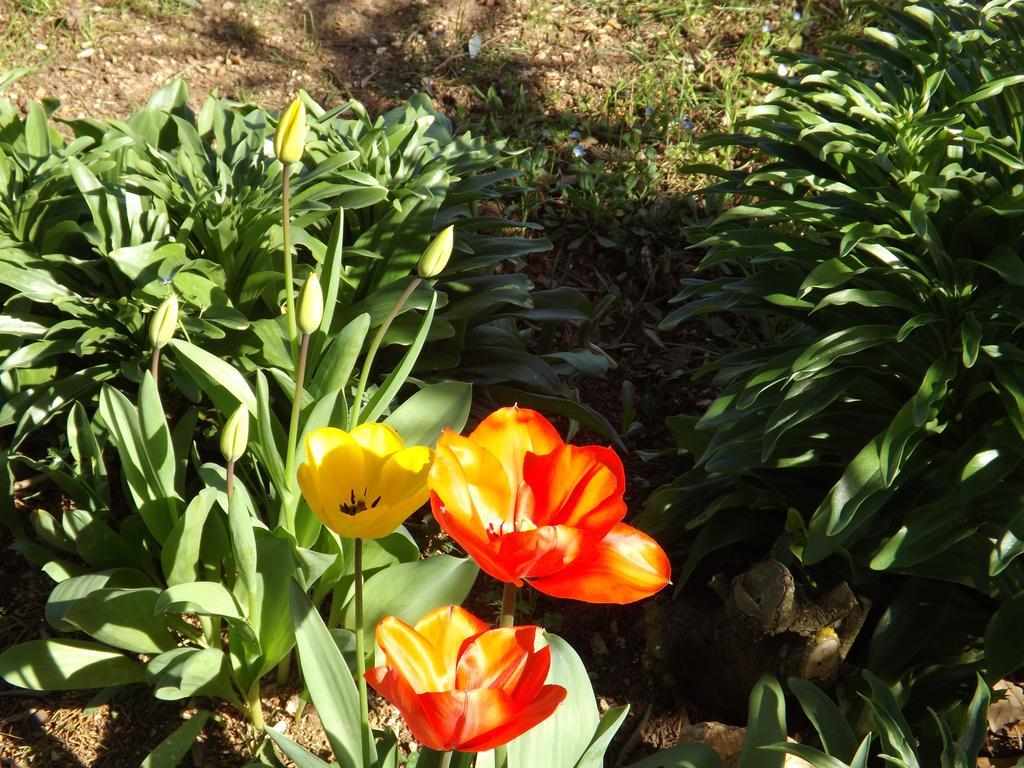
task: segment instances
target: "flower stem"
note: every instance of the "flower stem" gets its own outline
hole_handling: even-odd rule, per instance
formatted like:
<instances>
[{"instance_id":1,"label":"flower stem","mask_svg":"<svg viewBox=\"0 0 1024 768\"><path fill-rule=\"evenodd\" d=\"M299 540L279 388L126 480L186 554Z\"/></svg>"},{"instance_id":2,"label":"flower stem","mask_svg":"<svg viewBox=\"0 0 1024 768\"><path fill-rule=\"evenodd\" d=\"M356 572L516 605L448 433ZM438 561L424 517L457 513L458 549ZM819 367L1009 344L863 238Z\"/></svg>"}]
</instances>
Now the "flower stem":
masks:
<instances>
[{"instance_id":1,"label":"flower stem","mask_svg":"<svg viewBox=\"0 0 1024 768\"><path fill-rule=\"evenodd\" d=\"M439 768L450 768L451 762L452 762L453 752L449 751L445 751L442 755L440 763Z\"/></svg>"},{"instance_id":2,"label":"flower stem","mask_svg":"<svg viewBox=\"0 0 1024 768\"><path fill-rule=\"evenodd\" d=\"M499 619L499 628L509 628L514 625L515 611L518 589L513 582L505 582L503 587L501 611ZM508 762L507 745L502 745L495 748L494 755L494 763L496 768L507 768Z\"/></svg>"},{"instance_id":3,"label":"flower stem","mask_svg":"<svg viewBox=\"0 0 1024 768\"><path fill-rule=\"evenodd\" d=\"M400 296L378 329L372 341L366 356L353 401L350 417L350 429L358 425L360 413L362 406L362 400L376 354L388 329L422 279L417 276L407 287Z\"/></svg>"},{"instance_id":4,"label":"flower stem","mask_svg":"<svg viewBox=\"0 0 1024 768\"><path fill-rule=\"evenodd\" d=\"M227 463L226 472L226 483L225 488L227 500L230 503L233 494L235 462L232 460Z\"/></svg>"},{"instance_id":5,"label":"flower stem","mask_svg":"<svg viewBox=\"0 0 1024 768\"><path fill-rule=\"evenodd\" d=\"M368 696L365 675L365 664L363 612L362 538L354 538L354 594L355 616L356 660L356 679L358 690L360 711L362 718L362 735L361 740L363 768L371 768L371 734L368 715Z\"/></svg>"},{"instance_id":6,"label":"flower stem","mask_svg":"<svg viewBox=\"0 0 1024 768\"><path fill-rule=\"evenodd\" d=\"M161 352L161 348L158 346L154 346L151 357L150 371L155 384L158 384L158 377Z\"/></svg>"},{"instance_id":7,"label":"flower stem","mask_svg":"<svg viewBox=\"0 0 1024 768\"><path fill-rule=\"evenodd\" d=\"M512 627L514 624L514 617L518 588L511 582L505 582L503 591L501 611L499 625L502 628Z\"/></svg>"},{"instance_id":8,"label":"flower stem","mask_svg":"<svg viewBox=\"0 0 1024 768\"><path fill-rule=\"evenodd\" d=\"M287 324L292 358L295 359L298 333L296 320L291 249L290 216L290 163L282 163L282 217L283 259L287 320Z\"/></svg>"},{"instance_id":9,"label":"flower stem","mask_svg":"<svg viewBox=\"0 0 1024 768\"><path fill-rule=\"evenodd\" d=\"M250 688L246 697L246 708L250 719L259 736L263 736L263 729L265 725L262 709L259 681L257 680Z\"/></svg>"},{"instance_id":10,"label":"flower stem","mask_svg":"<svg viewBox=\"0 0 1024 768\"><path fill-rule=\"evenodd\" d=\"M289 490L293 490L295 486L295 457L302 398L309 343L309 334L302 334L297 366L294 395L292 405L285 461L285 481ZM285 527L290 533L295 534L295 507L290 498L285 500Z\"/></svg>"}]
</instances>

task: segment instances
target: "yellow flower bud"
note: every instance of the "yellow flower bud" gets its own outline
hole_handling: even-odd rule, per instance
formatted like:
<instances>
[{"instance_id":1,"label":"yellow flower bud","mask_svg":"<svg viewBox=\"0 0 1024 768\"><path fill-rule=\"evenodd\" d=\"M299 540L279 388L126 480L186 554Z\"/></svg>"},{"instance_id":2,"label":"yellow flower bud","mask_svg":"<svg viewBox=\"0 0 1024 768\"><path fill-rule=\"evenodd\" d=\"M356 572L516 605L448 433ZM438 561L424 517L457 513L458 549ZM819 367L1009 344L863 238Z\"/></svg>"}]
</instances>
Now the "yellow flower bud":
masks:
<instances>
[{"instance_id":1,"label":"yellow flower bud","mask_svg":"<svg viewBox=\"0 0 1024 768\"><path fill-rule=\"evenodd\" d=\"M161 348L167 344L173 337L177 326L179 306L177 296L172 292L158 307L151 318L149 329L149 339L153 347Z\"/></svg>"},{"instance_id":2,"label":"yellow flower bud","mask_svg":"<svg viewBox=\"0 0 1024 768\"><path fill-rule=\"evenodd\" d=\"M428 279L435 277L441 273L447 265L453 249L454 239L454 227L450 225L437 235L424 251L418 263L418 272L421 278Z\"/></svg>"},{"instance_id":3,"label":"yellow flower bud","mask_svg":"<svg viewBox=\"0 0 1024 768\"><path fill-rule=\"evenodd\" d=\"M249 424L249 413L245 405L240 405L228 419L221 431L220 442L220 448L225 461L230 462L236 461L242 457L246 450L248 442Z\"/></svg>"},{"instance_id":4,"label":"yellow flower bud","mask_svg":"<svg viewBox=\"0 0 1024 768\"><path fill-rule=\"evenodd\" d=\"M311 334L319 329L324 314L324 302L322 290L316 274L312 272L299 292L297 312L297 324L300 331L304 334Z\"/></svg>"},{"instance_id":5,"label":"yellow flower bud","mask_svg":"<svg viewBox=\"0 0 1024 768\"><path fill-rule=\"evenodd\" d=\"M275 153L280 162L287 164L299 161L302 155L307 131L305 106L299 98L295 98L282 115L278 124L273 143Z\"/></svg>"}]
</instances>

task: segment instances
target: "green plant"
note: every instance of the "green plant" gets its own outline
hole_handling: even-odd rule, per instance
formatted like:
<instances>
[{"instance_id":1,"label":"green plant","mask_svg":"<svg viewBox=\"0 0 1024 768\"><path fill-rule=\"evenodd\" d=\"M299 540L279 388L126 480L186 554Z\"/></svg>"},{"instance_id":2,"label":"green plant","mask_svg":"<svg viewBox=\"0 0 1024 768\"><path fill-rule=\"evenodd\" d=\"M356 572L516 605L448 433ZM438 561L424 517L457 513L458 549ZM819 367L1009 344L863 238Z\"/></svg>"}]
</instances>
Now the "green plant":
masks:
<instances>
[{"instance_id":1,"label":"green plant","mask_svg":"<svg viewBox=\"0 0 1024 768\"><path fill-rule=\"evenodd\" d=\"M249 371L264 365L293 376L280 307L291 287L281 282L281 166L266 148L275 119L256 107L210 98L197 115L188 108L185 84L174 80L127 121L65 120L76 138L66 144L37 104L22 120L9 104L0 109L0 347L6 356L0 367L0 427L11 427L14 446L73 401L93 402L103 380L138 384L144 367L138 344L148 313L172 291L182 300L182 326L190 342ZM543 326L586 320L590 307L581 294L565 288L536 292L525 274L496 268L548 247L546 239L506 236L507 228L524 226L479 211L480 204L516 190L503 145L453 133L450 123L421 96L375 120L358 104L327 111L305 96L312 131L302 162L293 164L291 238L297 250L296 282L344 250L323 339L312 342L315 358L348 323L366 314L376 329L414 276L417 261L433 233L455 224L455 252L444 272L414 292L382 342L382 358L392 365L415 339L420 324L414 313L436 300L437 314L415 374L422 379L461 375L550 396L567 394L550 363L526 347L516 320ZM492 365L466 346L511 323L504 365ZM171 355L166 369L188 399L199 396L196 384Z\"/></svg>"},{"instance_id":2,"label":"green plant","mask_svg":"<svg viewBox=\"0 0 1024 768\"><path fill-rule=\"evenodd\" d=\"M1024 426L1019 332L1024 296L1021 73L1024 63L1017 41L1024 30L1024 16L1013 3L991 2L981 7L952 0L873 8L876 23L860 38L837 37L819 56L780 54L790 75L761 75L776 88L765 102L746 111L739 134L709 138L705 144L750 148L766 159L754 171L725 171L712 193L730 195L736 204L710 224L701 244L709 249L701 265L715 276L688 280L661 325L666 332L690 319L710 314L761 327L763 343L728 354L709 366L722 393L700 418L674 417L669 424L693 468L651 498L644 525L677 538L694 531L678 581L680 587L702 558L721 547L745 541L761 548L777 536L776 556L837 569L866 584L903 573L934 581L935 588L991 612L986 595L1007 602L1024 590L1019 533ZM890 673L896 675L931 661L923 637ZM987 659L990 674L1004 674L1022 661L1016 656ZM978 663L961 649L942 661ZM898 586L890 579L879 594L886 600Z\"/></svg>"},{"instance_id":3,"label":"green plant","mask_svg":"<svg viewBox=\"0 0 1024 768\"><path fill-rule=\"evenodd\" d=\"M740 763L741 768L757 768L783 765L784 753L797 756L816 768L865 768L879 758L887 764L903 768L919 768L924 765L946 768L965 768L976 765L988 732L987 716L991 693L984 680L977 678L972 698L942 713L932 712L928 731L915 735L892 692L883 682L869 673L864 673L868 691L860 694L864 707L860 720L877 731L877 745L873 733L858 734L857 728L825 693L809 682L795 678L789 679L789 686L815 733L821 748L785 740L786 730L786 707L781 686L771 677L762 678L752 693L748 737ZM768 700L773 706L762 706Z\"/></svg>"}]
</instances>

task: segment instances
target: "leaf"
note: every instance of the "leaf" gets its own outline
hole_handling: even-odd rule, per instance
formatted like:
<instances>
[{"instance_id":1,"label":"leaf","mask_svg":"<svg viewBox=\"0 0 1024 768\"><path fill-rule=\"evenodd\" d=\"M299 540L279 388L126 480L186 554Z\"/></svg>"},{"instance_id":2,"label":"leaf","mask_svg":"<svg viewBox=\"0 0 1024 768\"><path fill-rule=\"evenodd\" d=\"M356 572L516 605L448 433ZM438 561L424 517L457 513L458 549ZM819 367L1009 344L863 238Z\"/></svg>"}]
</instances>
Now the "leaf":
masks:
<instances>
[{"instance_id":1,"label":"leaf","mask_svg":"<svg viewBox=\"0 0 1024 768\"><path fill-rule=\"evenodd\" d=\"M686 743L662 751L631 765L627 768L722 768L721 758L712 748L702 743Z\"/></svg>"},{"instance_id":2,"label":"leaf","mask_svg":"<svg viewBox=\"0 0 1024 768\"><path fill-rule=\"evenodd\" d=\"M169 344L179 356L178 360L210 398L221 413L233 413L239 403L246 407L250 413L257 413L257 401L251 388L242 375L231 365L220 358L195 345L180 339L172 339Z\"/></svg>"},{"instance_id":3,"label":"leaf","mask_svg":"<svg viewBox=\"0 0 1024 768\"><path fill-rule=\"evenodd\" d=\"M140 572L125 568L118 568L110 570L84 574L63 580L51 591L45 606L45 618L50 625L59 631L66 632L75 632L75 626L64 621L64 617L76 602L95 591L110 587L147 586L149 581Z\"/></svg>"},{"instance_id":4,"label":"leaf","mask_svg":"<svg viewBox=\"0 0 1024 768\"><path fill-rule=\"evenodd\" d=\"M151 533L161 545L167 538L177 521L177 503L172 476L169 484L163 481L167 478L159 472L162 457L150 455L139 412L121 392L105 384L101 391L99 414L109 430L121 461L121 468L138 509Z\"/></svg>"},{"instance_id":5,"label":"leaf","mask_svg":"<svg viewBox=\"0 0 1024 768\"><path fill-rule=\"evenodd\" d=\"M363 765L361 747L362 729L358 695L355 683L337 646L316 610L297 583L291 582L289 586L289 601L299 657L307 687L335 756L341 765L353 768L371 768Z\"/></svg>"},{"instance_id":6,"label":"leaf","mask_svg":"<svg viewBox=\"0 0 1024 768\"><path fill-rule=\"evenodd\" d=\"M253 526L252 515L241 494L233 493L229 501L228 520L232 550L239 577L245 589L249 608L248 614L252 612L252 604L261 602L260 585L257 579L257 550Z\"/></svg>"},{"instance_id":7,"label":"leaf","mask_svg":"<svg viewBox=\"0 0 1024 768\"><path fill-rule=\"evenodd\" d=\"M447 555L435 555L425 559L393 565L383 569L366 580L363 593L364 627L372 632L385 616L394 616L411 625L431 611L442 606L462 603L468 595L479 572L478 566L471 558L457 558ZM344 625L350 628L355 626L354 598L345 606Z\"/></svg>"},{"instance_id":8,"label":"leaf","mask_svg":"<svg viewBox=\"0 0 1024 768\"><path fill-rule=\"evenodd\" d=\"M207 695L225 700L239 707L243 707L231 684L231 666L228 656L218 648L201 648L184 647L174 649L151 659L146 670L147 679L153 683L155 698L162 700L176 701L199 695Z\"/></svg>"},{"instance_id":9,"label":"leaf","mask_svg":"<svg viewBox=\"0 0 1024 768\"><path fill-rule=\"evenodd\" d=\"M160 591L156 587L132 589L118 588L106 588L95 590L75 602L63 617L65 621L75 625L83 631L102 643L138 653L156 654L175 647L176 642L160 619L154 615L154 606Z\"/></svg>"},{"instance_id":10,"label":"leaf","mask_svg":"<svg viewBox=\"0 0 1024 768\"><path fill-rule=\"evenodd\" d=\"M629 705L610 708L602 717L592 740L586 751L576 764L574 768L603 768L605 761L605 755L612 740L627 717L629 710Z\"/></svg>"},{"instance_id":11,"label":"leaf","mask_svg":"<svg viewBox=\"0 0 1024 768\"><path fill-rule=\"evenodd\" d=\"M857 750L858 745L854 732L839 709L825 693L811 682L797 678L790 678L788 682L790 689L798 699L802 708L817 732L827 753L847 763L851 761Z\"/></svg>"},{"instance_id":12,"label":"leaf","mask_svg":"<svg viewBox=\"0 0 1024 768\"><path fill-rule=\"evenodd\" d=\"M197 581L178 584L170 587L161 593L154 606L154 612L192 613L198 615L215 616L239 619L243 618L236 601L229 591L220 582Z\"/></svg>"},{"instance_id":13,"label":"leaf","mask_svg":"<svg viewBox=\"0 0 1024 768\"><path fill-rule=\"evenodd\" d=\"M443 429L448 428L457 433L461 432L468 419L472 402L472 384L460 382L442 382L437 384L424 386L393 411L384 422L399 432L406 446L421 445L430 447L434 446Z\"/></svg>"},{"instance_id":14,"label":"leaf","mask_svg":"<svg viewBox=\"0 0 1024 768\"><path fill-rule=\"evenodd\" d=\"M46 113L36 101L30 101L28 105L28 111L25 121L24 134L28 153L32 158L41 159L47 158L51 152L51 146Z\"/></svg>"},{"instance_id":15,"label":"leaf","mask_svg":"<svg viewBox=\"0 0 1024 768\"><path fill-rule=\"evenodd\" d=\"M202 489L188 506L168 537L161 553L161 562L168 586L195 581L199 576L200 557L203 534L208 515L217 499L218 493L217 489L208 487Z\"/></svg>"},{"instance_id":16,"label":"leaf","mask_svg":"<svg viewBox=\"0 0 1024 768\"><path fill-rule=\"evenodd\" d=\"M508 768L566 768L576 765L586 752L599 725L600 720L592 687L586 669L579 657L569 644L557 636L544 633L551 651L551 666L546 683L564 686L568 692L566 698L550 717L508 744Z\"/></svg>"},{"instance_id":17,"label":"leaf","mask_svg":"<svg viewBox=\"0 0 1024 768\"><path fill-rule=\"evenodd\" d=\"M330 766L275 729L264 726L264 731L277 745L286 756L299 768L330 768Z\"/></svg>"},{"instance_id":18,"label":"leaf","mask_svg":"<svg viewBox=\"0 0 1024 768\"><path fill-rule=\"evenodd\" d=\"M987 717L991 700L991 690L985 681L980 675L976 675L976 689L971 701L964 715L964 724L958 739L957 744L960 752L972 761L980 754L988 736L989 725Z\"/></svg>"},{"instance_id":19,"label":"leaf","mask_svg":"<svg viewBox=\"0 0 1024 768\"><path fill-rule=\"evenodd\" d=\"M162 741L142 762L139 768L175 768L180 765L212 713L206 710L200 710L187 720Z\"/></svg>"},{"instance_id":20,"label":"leaf","mask_svg":"<svg viewBox=\"0 0 1024 768\"><path fill-rule=\"evenodd\" d=\"M900 710L899 706L889 687L880 679L865 669L862 674L868 682L870 689L870 695L866 700L872 711L874 719L878 727L883 747L886 753L902 761L907 766L919 766L919 759L915 746L916 741L908 723Z\"/></svg>"},{"instance_id":21,"label":"leaf","mask_svg":"<svg viewBox=\"0 0 1024 768\"><path fill-rule=\"evenodd\" d=\"M391 372L380 386L369 399L360 417L360 423L369 423L377 421L405 383L423 347L430 329L437 303L438 294L434 292L415 339L406 352L399 363Z\"/></svg>"},{"instance_id":22,"label":"leaf","mask_svg":"<svg viewBox=\"0 0 1024 768\"><path fill-rule=\"evenodd\" d=\"M1024 643L1021 643L1020 629L1024 620L1024 594L1005 602L997 608L986 628L984 640L986 675L987 681L994 682L1012 673L1024 665Z\"/></svg>"},{"instance_id":23,"label":"leaf","mask_svg":"<svg viewBox=\"0 0 1024 768\"><path fill-rule=\"evenodd\" d=\"M787 741L785 696L777 680L767 673L758 681L750 695L747 725L747 734L738 763L738 768L783 768L785 761L785 754L775 753L760 748Z\"/></svg>"},{"instance_id":24,"label":"leaf","mask_svg":"<svg viewBox=\"0 0 1024 768\"><path fill-rule=\"evenodd\" d=\"M354 318L336 335L319 362L309 387L310 392L320 396L335 389L342 389L347 387L370 327L370 314L364 313Z\"/></svg>"},{"instance_id":25,"label":"leaf","mask_svg":"<svg viewBox=\"0 0 1024 768\"><path fill-rule=\"evenodd\" d=\"M0 676L10 684L19 687L43 691L89 689L142 682L145 676L143 666L135 660L95 643L75 640L49 639L31 641L14 646L0 654Z\"/></svg>"}]
</instances>

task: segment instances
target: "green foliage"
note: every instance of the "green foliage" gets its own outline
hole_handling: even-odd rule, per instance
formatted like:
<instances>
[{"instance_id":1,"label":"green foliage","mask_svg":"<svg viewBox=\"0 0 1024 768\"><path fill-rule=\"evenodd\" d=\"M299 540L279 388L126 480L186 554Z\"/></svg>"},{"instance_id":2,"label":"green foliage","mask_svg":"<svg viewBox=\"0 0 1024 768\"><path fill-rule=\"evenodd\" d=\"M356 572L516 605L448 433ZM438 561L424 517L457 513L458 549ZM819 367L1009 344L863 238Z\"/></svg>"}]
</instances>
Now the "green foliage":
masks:
<instances>
[{"instance_id":1,"label":"green foliage","mask_svg":"<svg viewBox=\"0 0 1024 768\"><path fill-rule=\"evenodd\" d=\"M978 677L972 698L941 714L931 710L931 722L928 734L914 735L893 693L882 681L869 673L864 674L868 689L862 695L866 717L877 734L877 744L872 733L868 733L858 742L846 717L827 695L807 681L791 678L789 684L816 733L822 749L781 739L774 743L759 744L757 749L749 752L746 748L739 764L740 768L751 768L757 764L750 757L755 751L766 756L774 754L781 760L786 752L801 758L816 768L866 768L879 759L898 768L919 768L924 765L946 768L969 768L975 766L987 735L987 714L991 693L985 682ZM752 704L748 728L762 732L777 728L780 713L776 710L756 709ZM776 680L761 681L752 696L752 702L763 693L763 685L769 685L782 692ZM785 723L785 701L780 698L782 723Z\"/></svg>"},{"instance_id":2,"label":"green foliage","mask_svg":"<svg viewBox=\"0 0 1024 768\"><path fill-rule=\"evenodd\" d=\"M181 300L181 334L192 347L232 362L242 371L269 366L290 377L292 361L282 340L281 166L267 148L276 118L254 106L209 97L197 114L188 107L185 84L174 80L154 95L147 106L124 121L86 119L63 121L74 137L66 141L42 107L33 104L23 119L8 103L0 106L0 380L0 428L9 427L14 445L76 400L91 401L105 380L123 387L140 381L150 352L144 338L149 314L172 290ZM315 268L329 288L323 329L313 344L315 361L332 349L330 341L358 318L369 315L369 332L378 326L415 274L418 259L434 233L455 224L455 253L442 274L417 288L383 341L388 363L401 354L387 348L410 346L420 325L416 312L437 301L437 315L414 373L419 377L452 375L557 395L563 389L551 363L528 351L514 321L544 307L541 325L583 321L590 306L576 291L535 291L526 275L497 267L550 247L544 238L510 236L507 231L532 227L488 214L481 205L516 190L503 142L489 143L468 133L455 135L451 123L422 96L375 119L356 102L327 111L304 96L310 115L310 135L303 160L292 168L291 228L297 255L296 286ZM187 399L200 398L194 367L172 354L166 367ZM493 364L473 350L478 339L499 331L506 346L506 359ZM363 354L357 349L329 359L355 367Z\"/></svg>"},{"instance_id":3,"label":"green foliage","mask_svg":"<svg viewBox=\"0 0 1024 768\"><path fill-rule=\"evenodd\" d=\"M675 535L695 531L683 578L710 552L738 542L777 542L774 554L812 565L826 562L863 582L903 573L948 583L937 586L953 609L972 590L1006 601L1024 589L1019 536L1024 425L1019 328L1024 317L1024 190L1024 113L1021 108L1024 17L1013 3L993 2L982 7L948 0L875 8L875 22L860 38L836 38L820 56L782 54L791 74L760 76L775 87L765 102L746 111L741 134L711 138L707 143L749 148L765 160L752 172L723 172L712 193L730 195L736 204L707 227L703 268L714 275L686 281L662 329L711 313L761 325L765 343L728 354L709 367L722 393L699 419L679 417L669 424L693 468L650 499L647 528ZM944 650L940 661L962 664L969 625L959 625L960 648ZM1020 664L1017 653L994 662L1004 673ZM913 667L915 653L903 654L903 666L890 675ZM929 658L926 636L913 647Z\"/></svg>"}]
</instances>

